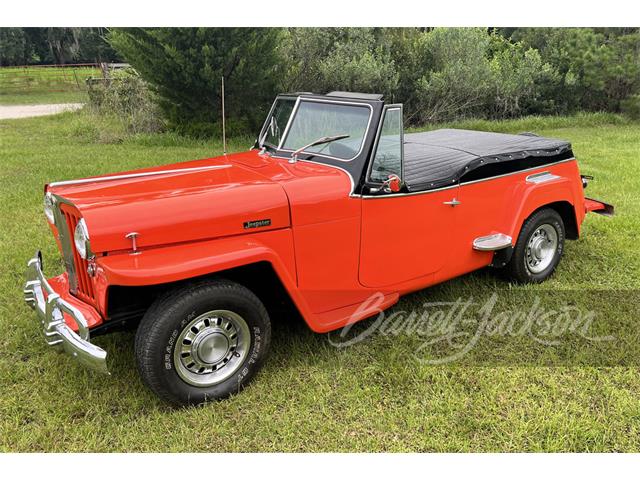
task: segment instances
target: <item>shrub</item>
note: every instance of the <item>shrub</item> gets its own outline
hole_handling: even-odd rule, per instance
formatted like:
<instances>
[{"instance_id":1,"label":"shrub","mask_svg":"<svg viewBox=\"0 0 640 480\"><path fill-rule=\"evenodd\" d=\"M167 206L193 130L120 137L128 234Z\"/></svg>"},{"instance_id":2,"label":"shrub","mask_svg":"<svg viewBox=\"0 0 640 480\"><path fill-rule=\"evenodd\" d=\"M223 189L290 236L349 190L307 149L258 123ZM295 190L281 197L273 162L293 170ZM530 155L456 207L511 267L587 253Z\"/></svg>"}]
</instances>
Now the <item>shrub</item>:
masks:
<instances>
[{"instance_id":1,"label":"shrub","mask_svg":"<svg viewBox=\"0 0 640 480\"><path fill-rule=\"evenodd\" d=\"M636 94L629 97L621 102L621 111L628 117L635 120L640 120L640 94Z\"/></svg>"},{"instance_id":2,"label":"shrub","mask_svg":"<svg viewBox=\"0 0 640 480\"><path fill-rule=\"evenodd\" d=\"M633 93L637 93L640 86L640 35L637 30L578 28L525 28L516 30L512 35L512 39L522 41L524 45L538 50L543 61L549 64L558 72L558 76L541 83L542 95L554 102L558 114L582 109L594 111L600 110L619 111L621 101Z\"/></svg>"},{"instance_id":3,"label":"shrub","mask_svg":"<svg viewBox=\"0 0 640 480\"><path fill-rule=\"evenodd\" d=\"M541 90L541 85L557 81L558 74L552 66L543 62L538 51L532 48L527 48L521 43L512 43L500 36L493 34L491 36L493 52L491 56L490 64L493 89L487 108L490 117L497 118L506 118L518 116L526 112L543 111L547 108Z\"/></svg>"},{"instance_id":4,"label":"shrub","mask_svg":"<svg viewBox=\"0 0 640 480\"><path fill-rule=\"evenodd\" d=\"M395 93L398 83L398 73L387 45L378 34L379 29L369 28L292 28L287 31L280 52L285 71L282 86L284 91L310 91L321 93L336 90L378 93L391 96Z\"/></svg>"},{"instance_id":5,"label":"shrub","mask_svg":"<svg viewBox=\"0 0 640 480\"><path fill-rule=\"evenodd\" d=\"M146 28L142 29L116 29L109 34L111 42L142 76L154 91L170 126L180 132L198 136L220 134L220 76L226 79L227 132L232 135L258 129L275 94L279 91L311 91L319 93L336 90L382 93L387 102L403 102L406 124L412 125L469 118L505 118L535 114L565 114L584 110L634 113L634 95L640 94L640 32L634 28L512 28L499 30L483 28L301 28L275 29L208 28Z\"/></svg>"},{"instance_id":6,"label":"shrub","mask_svg":"<svg viewBox=\"0 0 640 480\"><path fill-rule=\"evenodd\" d=\"M424 40L421 44L422 63L425 69L415 85L417 99L414 112L410 112L409 117L413 123L422 123L439 121L480 114L491 92L491 69L487 53L490 39L485 29L477 28L438 28L424 34Z\"/></svg>"},{"instance_id":7,"label":"shrub","mask_svg":"<svg viewBox=\"0 0 640 480\"><path fill-rule=\"evenodd\" d=\"M89 83L89 107L95 114L103 116L114 116L123 126L125 131L131 134L144 133L154 133L162 130L164 125L155 96L149 89L145 81L134 72L130 70L114 72L113 78Z\"/></svg>"}]
</instances>

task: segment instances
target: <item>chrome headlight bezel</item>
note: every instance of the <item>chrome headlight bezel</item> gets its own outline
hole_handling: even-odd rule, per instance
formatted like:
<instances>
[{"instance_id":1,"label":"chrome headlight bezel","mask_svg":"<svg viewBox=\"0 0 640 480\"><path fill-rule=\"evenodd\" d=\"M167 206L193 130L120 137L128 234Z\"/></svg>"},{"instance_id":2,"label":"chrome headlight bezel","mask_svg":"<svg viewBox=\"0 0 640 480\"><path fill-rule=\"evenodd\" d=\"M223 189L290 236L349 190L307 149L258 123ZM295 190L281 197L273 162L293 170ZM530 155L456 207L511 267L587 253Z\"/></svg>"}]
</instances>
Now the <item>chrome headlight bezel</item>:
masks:
<instances>
[{"instance_id":1,"label":"chrome headlight bezel","mask_svg":"<svg viewBox=\"0 0 640 480\"><path fill-rule=\"evenodd\" d=\"M84 218L82 218L78 223L74 231L74 242L76 250L82 259L86 260L88 258L90 251L90 240L88 230Z\"/></svg>"},{"instance_id":2,"label":"chrome headlight bezel","mask_svg":"<svg viewBox=\"0 0 640 480\"><path fill-rule=\"evenodd\" d=\"M55 216L54 212L55 204L55 199L50 192L46 192L44 196L43 203L44 212L45 216L50 224L55 225Z\"/></svg>"}]
</instances>

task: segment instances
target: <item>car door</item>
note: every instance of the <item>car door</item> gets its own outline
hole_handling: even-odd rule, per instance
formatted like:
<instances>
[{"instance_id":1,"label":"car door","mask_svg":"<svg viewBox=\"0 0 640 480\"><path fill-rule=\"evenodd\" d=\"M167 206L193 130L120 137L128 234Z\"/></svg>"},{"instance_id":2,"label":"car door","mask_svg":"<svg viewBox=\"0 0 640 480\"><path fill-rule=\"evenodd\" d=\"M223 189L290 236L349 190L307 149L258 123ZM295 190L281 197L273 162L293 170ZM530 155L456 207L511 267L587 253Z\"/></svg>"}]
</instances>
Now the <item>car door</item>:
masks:
<instances>
[{"instance_id":1,"label":"car door","mask_svg":"<svg viewBox=\"0 0 640 480\"><path fill-rule=\"evenodd\" d=\"M380 191L374 194L365 193L362 198L361 243L359 274L360 284L369 287L385 287L433 275L443 267L449 258L454 221L457 187L450 187L445 189L411 193L395 193ZM366 178L368 186L378 190L389 175L398 175L402 180L404 172L402 112L402 105L389 105L384 108Z\"/></svg>"}]
</instances>

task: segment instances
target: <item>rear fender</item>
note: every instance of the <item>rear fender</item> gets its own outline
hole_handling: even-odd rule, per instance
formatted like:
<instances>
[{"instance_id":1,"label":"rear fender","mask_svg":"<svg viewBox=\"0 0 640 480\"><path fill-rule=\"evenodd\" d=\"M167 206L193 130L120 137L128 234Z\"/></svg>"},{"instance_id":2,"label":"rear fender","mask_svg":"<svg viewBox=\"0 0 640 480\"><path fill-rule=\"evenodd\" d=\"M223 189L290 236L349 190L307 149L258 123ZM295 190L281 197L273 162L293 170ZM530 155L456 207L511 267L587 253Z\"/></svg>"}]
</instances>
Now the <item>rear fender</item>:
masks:
<instances>
[{"instance_id":1,"label":"rear fender","mask_svg":"<svg viewBox=\"0 0 640 480\"><path fill-rule=\"evenodd\" d=\"M577 235L579 235L580 224L582 219L576 215L575 206L576 204L574 186L569 178L563 177L548 183L535 185L528 185L526 190L522 196L523 200L516 207L514 215L510 216L512 222L508 227L509 234L516 242L522 226L528 217L529 217L537 210L545 206L561 202L569 204L576 221Z\"/></svg>"}]
</instances>

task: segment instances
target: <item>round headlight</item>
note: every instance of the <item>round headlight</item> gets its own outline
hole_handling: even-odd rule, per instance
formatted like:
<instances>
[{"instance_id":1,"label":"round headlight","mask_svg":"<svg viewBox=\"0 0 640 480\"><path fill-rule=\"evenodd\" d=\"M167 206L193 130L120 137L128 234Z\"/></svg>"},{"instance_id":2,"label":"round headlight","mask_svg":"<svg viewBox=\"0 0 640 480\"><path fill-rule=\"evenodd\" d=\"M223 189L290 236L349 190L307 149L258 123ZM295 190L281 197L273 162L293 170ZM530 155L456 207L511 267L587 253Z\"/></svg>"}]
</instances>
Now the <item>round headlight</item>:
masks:
<instances>
[{"instance_id":1,"label":"round headlight","mask_svg":"<svg viewBox=\"0 0 640 480\"><path fill-rule=\"evenodd\" d=\"M89 236L85 221L82 218L78 223L75 229L74 236L74 241L76 249L78 253L83 259L87 259L87 253L89 249Z\"/></svg>"},{"instance_id":2,"label":"round headlight","mask_svg":"<svg viewBox=\"0 0 640 480\"><path fill-rule=\"evenodd\" d=\"M51 193L47 192L44 197L44 212L47 219L51 224L55 224L54 209L55 201Z\"/></svg>"}]
</instances>

